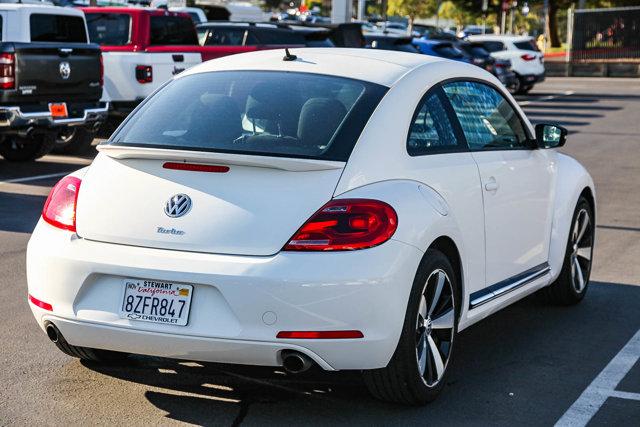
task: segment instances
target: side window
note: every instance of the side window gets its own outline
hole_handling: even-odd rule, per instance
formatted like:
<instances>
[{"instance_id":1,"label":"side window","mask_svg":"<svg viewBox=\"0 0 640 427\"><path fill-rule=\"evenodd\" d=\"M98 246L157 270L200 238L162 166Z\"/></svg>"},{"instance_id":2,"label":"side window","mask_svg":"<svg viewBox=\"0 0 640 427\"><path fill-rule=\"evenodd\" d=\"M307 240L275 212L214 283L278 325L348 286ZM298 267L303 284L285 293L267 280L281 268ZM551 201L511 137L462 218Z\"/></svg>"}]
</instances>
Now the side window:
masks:
<instances>
[{"instance_id":1,"label":"side window","mask_svg":"<svg viewBox=\"0 0 640 427\"><path fill-rule=\"evenodd\" d=\"M474 82L455 82L444 85L444 91L449 99L462 128L464 135L471 150L496 149L520 149L527 148L527 136L520 118L517 113L505 98L495 89L485 84Z\"/></svg>"},{"instance_id":2,"label":"side window","mask_svg":"<svg viewBox=\"0 0 640 427\"><path fill-rule=\"evenodd\" d=\"M414 115L409 131L407 143L407 150L409 155L416 156L446 151L452 151L458 148L459 144L448 116L445 108L438 94L439 90L424 98L420 103Z\"/></svg>"},{"instance_id":3,"label":"side window","mask_svg":"<svg viewBox=\"0 0 640 427\"><path fill-rule=\"evenodd\" d=\"M484 48L491 53L500 51L505 50L505 47L503 43L498 41L485 41L484 43L483 41Z\"/></svg>"}]
</instances>

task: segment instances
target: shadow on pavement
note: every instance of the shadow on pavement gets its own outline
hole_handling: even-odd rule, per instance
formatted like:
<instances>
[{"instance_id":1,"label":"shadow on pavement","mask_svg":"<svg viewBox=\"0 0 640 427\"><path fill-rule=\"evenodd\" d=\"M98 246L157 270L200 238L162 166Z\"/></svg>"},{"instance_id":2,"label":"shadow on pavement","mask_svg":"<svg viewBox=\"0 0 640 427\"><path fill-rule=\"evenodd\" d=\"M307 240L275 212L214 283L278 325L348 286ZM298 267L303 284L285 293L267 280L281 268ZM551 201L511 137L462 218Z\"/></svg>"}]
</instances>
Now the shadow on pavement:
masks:
<instances>
[{"instance_id":1,"label":"shadow on pavement","mask_svg":"<svg viewBox=\"0 0 640 427\"><path fill-rule=\"evenodd\" d=\"M47 197L43 196L11 193L0 191L0 231L4 231L26 233L31 233L38 221L43 207Z\"/></svg>"},{"instance_id":2,"label":"shadow on pavement","mask_svg":"<svg viewBox=\"0 0 640 427\"><path fill-rule=\"evenodd\" d=\"M255 424L383 424L428 423L433 425L474 424L508 425L553 424L575 400L591 381L639 328L640 287L592 282L587 298L581 304L571 307L547 306L532 296L504 310L461 333L458 338L456 354L443 395L427 407L413 408L376 401L368 395L357 371L325 372L317 369L295 376L285 374L279 369L205 363L187 363L166 359L132 355L129 366L121 367L83 363L87 368L105 375L152 387L144 392L147 400L172 419L203 425L220 424L221 419L233 419L234 426L243 421ZM640 405L626 410L640 417ZM640 392L640 383L627 385L633 391Z\"/></svg>"}]
</instances>

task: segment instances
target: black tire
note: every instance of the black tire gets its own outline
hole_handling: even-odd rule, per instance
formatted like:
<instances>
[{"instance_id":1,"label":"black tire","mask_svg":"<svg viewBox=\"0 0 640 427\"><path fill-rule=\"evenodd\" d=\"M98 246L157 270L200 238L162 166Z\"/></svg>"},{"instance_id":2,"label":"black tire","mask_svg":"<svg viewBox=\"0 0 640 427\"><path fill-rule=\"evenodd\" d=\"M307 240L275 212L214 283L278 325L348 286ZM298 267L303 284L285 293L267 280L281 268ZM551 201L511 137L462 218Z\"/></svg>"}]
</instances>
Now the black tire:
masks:
<instances>
[{"instance_id":1,"label":"black tire","mask_svg":"<svg viewBox=\"0 0 640 427\"><path fill-rule=\"evenodd\" d=\"M53 152L57 154L61 154L72 155L85 153L91 146L96 133L81 127L68 127L59 133L56 138L56 143L54 147Z\"/></svg>"},{"instance_id":2,"label":"black tire","mask_svg":"<svg viewBox=\"0 0 640 427\"><path fill-rule=\"evenodd\" d=\"M424 256L414 280L400 339L397 347L387 367L380 369L363 371L364 382L372 395L381 400L411 405L423 405L434 400L441 392L446 382L447 375L453 354L453 345L457 330L460 307L460 294L456 275L447 257L437 250L429 249ZM448 286L443 285L440 294L436 297L441 271L448 280ZM433 356L432 343L440 354L440 365ZM421 311L427 314L426 322L420 327ZM442 328L446 324L452 328ZM441 374L437 372L440 366Z\"/></svg>"},{"instance_id":3,"label":"black tire","mask_svg":"<svg viewBox=\"0 0 640 427\"><path fill-rule=\"evenodd\" d=\"M20 162L33 161L49 153L53 149L55 142L54 135L47 133L40 133L29 137L22 137L15 135L9 135L4 137L0 143L0 154L6 161Z\"/></svg>"},{"instance_id":4,"label":"black tire","mask_svg":"<svg viewBox=\"0 0 640 427\"><path fill-rule=\"evenodd\" d=\"M511 92L516 95L523 95L528 93L533 87L533 85L529 84L526 83L522 77L518 76L516 82L511 88Z\"/></svg>"},{"instance_id":5,"label":"black tire","mask_svg":"<svg viewBox=\"0 0 640 427\"><path fill-rule=\"evenodd\" d=\"M593 208L585 197L581 196L574 211L562 268L559 277L549 286L541 290L540 294L545 301L557 305L573 305L578 303L585 297L588 287L592 262L595 227L594 221ZM587 224L585 230L580 235L586 214Z\"/></svg>"},{"instance_id":6,"label":"black tire","mask_svg":"<svg viewBox=\"0 0 640 427\"><path fill-rule=\"evenodd\" d=\"M103 363L116 363L121 362L127 359L128 355L127 353L118 352L106 350L89 348L87 347L74 346L68 343L61 334L58 334L54 343L60 351L72 357L87 361Z\"/></svg>"}]
</instances>

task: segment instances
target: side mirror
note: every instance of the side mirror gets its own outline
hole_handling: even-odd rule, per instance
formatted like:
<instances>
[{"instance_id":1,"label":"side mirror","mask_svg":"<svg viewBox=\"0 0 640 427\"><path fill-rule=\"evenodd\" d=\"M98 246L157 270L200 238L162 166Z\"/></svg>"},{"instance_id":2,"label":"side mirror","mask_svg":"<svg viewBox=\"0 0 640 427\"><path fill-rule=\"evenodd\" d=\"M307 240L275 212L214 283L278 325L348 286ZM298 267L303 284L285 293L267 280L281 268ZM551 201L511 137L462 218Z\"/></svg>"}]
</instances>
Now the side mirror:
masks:
<instances>
[{"instance_id":1,"label":"side mirror","mask_svg":"<svg viewBox=\"0 0 640 427\"><path fill-rule=\"evenodd\" d=\"M568 132L566 128L558 125L548 124L542 124L542 123L535 126L536 141L538 148L555 148L563 146L565 143Z\"/></svg>"}]
</instances>

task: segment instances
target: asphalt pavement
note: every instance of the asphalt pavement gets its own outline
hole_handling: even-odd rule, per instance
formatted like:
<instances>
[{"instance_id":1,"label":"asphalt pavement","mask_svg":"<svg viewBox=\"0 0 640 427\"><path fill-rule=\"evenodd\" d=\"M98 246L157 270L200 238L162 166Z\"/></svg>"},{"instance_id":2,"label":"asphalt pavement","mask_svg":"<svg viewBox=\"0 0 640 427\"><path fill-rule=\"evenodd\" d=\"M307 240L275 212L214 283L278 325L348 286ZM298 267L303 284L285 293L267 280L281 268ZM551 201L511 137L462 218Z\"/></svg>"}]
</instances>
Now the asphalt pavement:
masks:
<instances>
[{"instance_id":1,"label":"asphalt pavement","mask_svg":"<svg viewBox=\"0 0 640 427\"><path fill-rule=\"evenodd\" d=\"M11 164L0 159L0 311L3 321L0 336L2 369L0 373L0 425L160 425L182 423L205 425L325 425L329 424L374 425L552 425L560 420L560 425L640 425L640 164L640 80L626 79L550 78L526 96L517 98L533 122L558 122L571 130L565 152L580 160L593 175L598 192L597 239L591 285L586 299L576 307L549 307L532 296L461 332L449 380L439 400L425 407L411 408L379 402L368 396L357 372L310 372L291 377L278 369L185 362L142 356L133 357L126 366L106 366L80 362L60 353L37 326L26 303L25 248L51 186L64 174L89 164L93 154L82 157L48 156L31 164Z\"/></svg>"}]
</instances>

